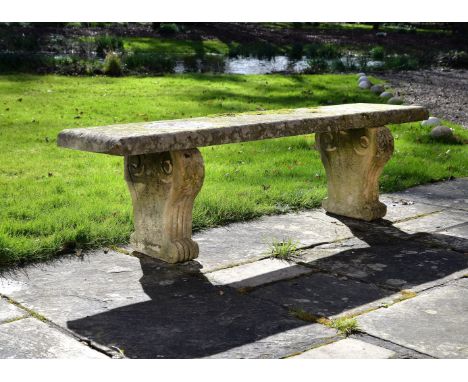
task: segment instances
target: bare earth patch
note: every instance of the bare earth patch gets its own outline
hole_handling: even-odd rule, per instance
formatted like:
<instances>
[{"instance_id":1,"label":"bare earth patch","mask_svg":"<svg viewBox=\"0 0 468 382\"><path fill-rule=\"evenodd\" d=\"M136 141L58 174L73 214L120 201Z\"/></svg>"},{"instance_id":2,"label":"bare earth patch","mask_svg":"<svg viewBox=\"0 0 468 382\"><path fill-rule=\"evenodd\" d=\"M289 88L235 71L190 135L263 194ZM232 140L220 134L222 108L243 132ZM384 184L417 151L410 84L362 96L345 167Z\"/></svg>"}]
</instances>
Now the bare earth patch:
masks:
<instances>
[{"instance_id":1,"label":"bare earth patch","mask_svg":"<svg viewBox=\"0 0 468 382\"><path fill-rule=\"evenodd\" d=\"M433 69L431 70L405 71L399 72L387 72L379 76L389 81L393 88L401 94L408 103L414 103L427 107L432 115L446 119L458 124L461 124L464 128L468 128L468 70L447 70Z\"/></svg>"}]
</instances>

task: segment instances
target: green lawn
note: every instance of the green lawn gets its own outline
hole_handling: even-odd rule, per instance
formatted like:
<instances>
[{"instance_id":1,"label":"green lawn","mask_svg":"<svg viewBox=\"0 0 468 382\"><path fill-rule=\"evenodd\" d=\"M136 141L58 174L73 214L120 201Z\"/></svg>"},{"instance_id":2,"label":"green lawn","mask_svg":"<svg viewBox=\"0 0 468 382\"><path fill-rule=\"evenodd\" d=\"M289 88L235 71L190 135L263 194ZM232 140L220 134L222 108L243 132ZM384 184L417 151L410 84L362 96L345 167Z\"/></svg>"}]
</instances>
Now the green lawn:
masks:
<instances>
[{"instance_id":1,"label":"green lawn","mask_svg":"<svg viewBox=\"0 0 468 382\"><path fill-rule=\"evenodd\" d=\"M0 77L0 265L4 266L51 257L75 247L85 248L126 242L132 229L132 219L130 199L123 177L123 158L56 148L56 135L61 129L135 121L182 118L212 114L357 102L380 102L379 98L366 91L357 89L355 76L325 75L286 76L180 75L135 78L78 77L12 75ZM298 137L212 147L202 149L206 165L206 177L203 189L197 198L194 213L194 228L199 229L267 214L318 206L326 193L326 179L318 154L313 148L313 136ZM388 164L381 179L382 191L398 190L421 183L468 175L468 158L466 146L434 143L427 136L428 130L415 123L391 127L395 135L396 149L394 157ZM454 126L459 134L468 139L467 132Z\"/></svg>"},{"instance_id":2,"label":"green lawn","mask_svg":"<svg viewBox=\"0 0 468 382\"><path fill-rule=\"evenodd\" d=\"M227 54L229 50L228 45L217 39L212 39L196 41L154 38L150 37L125 37L123 40L124 49L127 51L166 54L177 54L184 55L208 53L219 54Z\"/></svg>"}]
</instances>

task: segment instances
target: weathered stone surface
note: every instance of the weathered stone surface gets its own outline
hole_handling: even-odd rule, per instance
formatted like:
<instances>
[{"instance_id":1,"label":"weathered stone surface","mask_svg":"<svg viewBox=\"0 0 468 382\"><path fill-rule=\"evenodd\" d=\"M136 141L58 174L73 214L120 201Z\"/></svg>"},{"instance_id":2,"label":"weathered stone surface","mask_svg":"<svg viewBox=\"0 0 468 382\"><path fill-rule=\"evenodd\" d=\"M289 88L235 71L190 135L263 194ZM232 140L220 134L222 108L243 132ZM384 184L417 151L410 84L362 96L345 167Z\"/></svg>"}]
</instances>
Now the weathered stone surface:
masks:
<instances>
[{"instance_id":1,"label":"weathered stone surface","mask_svg":"<svg viewBox=\"0 0 468 382\"><path fill-rule=\"evenodd\" d=\"M0 296L0 324L7 322L27 316L27 312L10 303L4 299L3 300Z\"/></svg>"},{"instance_id":2,"label":"weathered stone surface","mask_svg":"<svg viewBox=\"0 0 468 382\"><path fill-rule=\"evenodd\" d=\"M342 340L334 342L330 344L318 347L307 351L292 358L307 359L388 359L395 355L393 351L352 338L347 338Z\"/></svg>"},{"instance_id":3,"label":"weathered stone surface","mask_svg":"<svg viewBox=\"0 0 468 382\"><path fill-rule=\"evenodd\" d=\"M399 197L408 200L438 206L449 207L468 210L468 178L461 178L451 181L441 182L433 184L414 187L398 193L393 193L391 197Z\"/></svg>"},{"instance_id":4,"label":"weathered stone surface","mask_svg":"<svg viewBox=\"0 0 468 382\"><path fill-rule=\"evenodd\" d=\"M212 356L235 349L236 356L255 357L254 351L274 357L287 355L297 351L302 351L325 339L335 336L337 332L321 325L312 326L289 315L282 307L267 301L260 301L228 287L213 286L198 270L195 262L173 265L147 257L138 258L114 252L107 253L97 252L80 260L74 256L58 262L25 268L23 272L8 276L10 280L9 285L18 285L18 288L10 288L11 297L56 323L73 331L77 334L91 339L104 346L123 349L125 356L132 358L188 358Z\"/></svg>"},{"instance_id":5,"label":"weathered stone surface","mask_svg":"<svg viewBox=\"0 0 468 382\"><path fill-rule=\"evenodd\" d=\"M33 318L26 318L21 320L4 324L0 326L0 359L6 359L10 358L21 359L54 358L68 358L73 359L77 358L100 359L109 358L103 354L92 349L73 338L66 335Z\"/></svg>"},{"instance_id":6,"label":"weathered stone surface","mask_svg":"<svg viewBox=\"0 0 468 382\"><path fill-rule=\"evenodd\" d=\"M302 262L315 267L389 288L397 290L409 289L420 291L446 282L461 277L468 272L468 257L462 253L446 249L434 247L421 241L417 241L414 236L405 233L390 225L382 226L350 220L348 224L356 237L340 243L327 244L302 251Z\"/></svg>"},{"instance_id":7,"label":"weathered stone surface","mask_svg":"<svg viewBox=\"0 0 468 382\"><path fill-rule=\"evenodd\" d=\"M312 272L312 269L301 266L293 262L275 259L267 259L236 266L205 274L208 280L214 285L227 285L235 288L250 287L254 287L281 280L292 278Z\"/></svg>"},{"instance_id":8,"label":"weathered stone surface","mask_svg":"<svg viewBox=\"0 0 468 382\"><path fill-rule=\"evenodd\" d=\"M171 283L173 279L192 272L197 272L197 265L191 262L174 266L148 257L143 259L112 251L105 253L101 251L88 251L80 258L73 256L62 258L49 264L42 264L21 269L14 273L0 277L0 292L7 295L23 305L45 316L61 326L66 326L66 321L77 319L119 307L150 300L139 281L143 277L144 273L142 268L155 267L154 282L159 283L163 286Z\"/></svg>"},{"instance_id":9,"label":"weathered stone surface","mask_svg":"<svg viewBox=\"0 0 468 382\"><path fill-rule=\"evenodd\" d=\"M439 212L434 212L418 218L395 223L394 227L403 232L410 234L421 232L426 233L430 233L444 230L467 222L466 212L458 210L447 209Z\"/></svg>"},{"instance_id":10,"label":"weathered stone surface","mask_svg":"<svg viewBox=\"0 0 468 382\"><path fill-rule=\"evenodd\" d=\"M258 339L257 341L248 343L204 358L228 358L232 359L247 358L257 358L264 359L281 358L309 349L310 347L329 342L337 338L336 332L327 328L319 324L309 324L290 330L286 330L274 335Z\"/></svg>"},{"instance_id":11,"label":"weathered stone surface","mask_svg":"<svg viewBox=\"0 0 468 382\"><path fill-rule=\"evenodd\" d=\"M322 204L325 210L335 214L369 221L383 217L386 212L386 206L379 201L379 193L378 178L382 171L385 164L390 158L393 152L393 138L388 128L384 127L369 129L358 129L333 133L322 133L316 134L316 145L320 152L322 161L327 174L328 190L328 195Z\"/></svg>"},{"instance_id":12,"label":"weathered stone surface","mask_svg":"<svg viewBox=\"0 0 468 382\"><path fill-rule=\"evenodd\" d=\"M132 358L191 358L206 357L230 351L234 348L240 348L237 357L255 357L276 347L271 356L279 356L289 354L291 349L302 348L308 343L314 343L335 335L336 331L331 331L324 327L316 327L309 332L310 338L294 334L295 330L311 324L290 317L280 306L267 302L261 302L227 287L221 288L213 286L203 278L187 277L185 281L181 279L175 279L171 285L162 286L153 281L154 276L148 273L142 283L145 292L152 298L148 301L125 306L88 317L68 322L68 327L74 331L107 346L115 346L125 350L125 356ZM271 341L267 337L277 336L279 340ZM252 346L243 347L254 343L253 348L260 353L255 354L252 350ZM292 332L291 336L283 336L288 331ZM268 350L260 351L263 347Z\"/></svg>"},{"instance_id":13,"label":"weathered stone surface","mask_svg":"<svg viewBox=\"0 0 468 382\"><path fill-rule=\"evenodd\" d=\"M437 126L432 129L430 134L432 138L438 139L439 138L449 138L453 137L453 130L450 128L446 126Z\"/></svg>"},{"instance_id":14,"label":"weathered stone surface","mask_svg":"<svg viewBox=\"0 0 468 382\"><path fill-rule=\"evenodd\" d=\"M432 289L413 298L394 305L386 309L380 309L358 318L359 326L366 332L370 334L439 358L468 358L468 317L466 313L468 309L467 289L468 279L463 279L436 289Z\"/></svg>"},{"instance_id":15,"label":"weathered stone surface","mask_svg":"<svg viewBox=\"0 0 468 382\"><path fill-rule=\"evenodd\" d=\"M390 194L385 194L380 196L380 201L384 203L387 207L387 212L385 216L385 220L392 222L397 222L402 220L406 220L420 216L422 216L443 210L445 207L438 206L434 206L413 201L402 198L397 198Z\"/></svg>"},{"instance_id":16,"label":"weathered stone surface","mask_svg":"<svg viewBox=\"0 0 468 382\"><path fill-rule=\"evenodd\" d=\"M465 223L442 230L432 235L431 239L435 242L439 243L439 245L445 245L448 247L461 252L468 253L468 223Z\"/></svg>"},{"instance_id":17,"label":"weathered stone surface","mask_svg":"<svg viewBox=\"0 0 468 382\"><path fill-rule=\"evenodd\" d=\"M198 242L200 249L200 255L195 261L202 265L202 272L206 273L218 269L250 262L254 260L269 257L271 243L275 240L291 239L298 242L298 247L304 247L351 237L352 233L348 227L335 218L324 214L323 210L315 210L274 216L267 216L245 223L237 223L201 232L194 235L194 239Z\"/></svg>"},{"instance_id":18,"label":"weathered stone surface","mask_svg":"<svg viewBox=\"0 0 468 382\"><path fill-rule=\"evenodd\" d=\"M375 286L364 283L344 277L339 278L323 273L314 273L296 279L278 282L264 287L259 288L249 294L252 296L278 303L289 309L300 309L312 314L321 316L332 317L361 312L373 307L377 307L387 298L394 295L394 292L383 290Z\"/></svg>"},{"instance_id":19,"label":"weathered stone surface","mask_svg":"<svg viewBox=\"0 0 468 382\"><path fill-rule=\"evenodd\" d=\"M134 155L181 150L212 145L307 134L319 132L333 132L350 129L383 126L387 124L419 121L428 118L428 110L418 106L394 106L378 104L349 104L329 106L252 114L243 114L232 116L218 116L166 121L147 122L88 128L71 129L62 131L58 137L58 145L74 149L119 155Z\"/></svg>"},{"instance_id":20,"label":"weathered stone surface","mask_svg":"<svg viewBox=\"0 0 468 382\"><path fill-rule=\"evenodd\" d=\"M155 154L129 156L125 158L125 176L132 199L133 205L135 231L131 237L131 245L137 251L170 263L174 263L192 260L198 256L198 244L192 240L192 212L194 199L200 190L204 179L204 166L202 157L198 149L191 149Z\"/></svg>"}]
</instances>

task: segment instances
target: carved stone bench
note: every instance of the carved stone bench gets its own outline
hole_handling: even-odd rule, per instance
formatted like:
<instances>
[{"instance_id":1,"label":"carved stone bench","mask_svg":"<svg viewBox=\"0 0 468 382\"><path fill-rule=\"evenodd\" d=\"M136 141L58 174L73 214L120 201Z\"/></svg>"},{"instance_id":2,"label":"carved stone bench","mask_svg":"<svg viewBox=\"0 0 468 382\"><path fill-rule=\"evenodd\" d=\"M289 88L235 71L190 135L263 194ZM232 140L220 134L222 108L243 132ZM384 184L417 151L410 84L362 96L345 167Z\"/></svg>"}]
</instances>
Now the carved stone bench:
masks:
<instances>
[{"instance_id":1,"label":"carved stone bench","mask_svg":"<svg viewBox=\"0 0 468 382\"><path fill-rule=\"evenodd\" d=\"M58 145L79 150L124 156L125 179L128 185L133 203L135 231L131 237L131 244L136 251L172 263L187 261L198 257L198 244L192 240L192 210L195 197L201 189L204 177L204 163L198 147L267 139L315 133L317 146L328 177L328 197L323 203L324 209L331 213L369 221L383 217L387 207L379 201L378 186L378 177L393 151L393 138L386 124L418 121L428 119L428 113L423 107L374 104L349 104L275 112L245 114L126 124L63 130L58 137Z\"/></svg>"}]
</instances>

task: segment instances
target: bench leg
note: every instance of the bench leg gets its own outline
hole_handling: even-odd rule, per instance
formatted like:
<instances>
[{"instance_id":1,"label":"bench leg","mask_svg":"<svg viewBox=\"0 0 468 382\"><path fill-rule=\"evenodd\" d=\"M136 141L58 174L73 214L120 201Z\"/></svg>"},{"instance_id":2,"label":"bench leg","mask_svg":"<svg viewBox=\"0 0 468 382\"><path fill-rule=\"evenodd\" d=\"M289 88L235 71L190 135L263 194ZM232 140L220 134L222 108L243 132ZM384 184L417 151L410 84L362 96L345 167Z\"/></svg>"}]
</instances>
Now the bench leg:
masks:
<instances>
[{"instance_id":1,"label":"bench leg","mask_svg":"<svg viewBox=\"0 0 468 382\"><path fill-rule=\"evenodd\" d=\"M125 157L125 178L131 194L133 205L135 231L131 237L131 244L136 251L162 260L171 263L183 262L196 258L199 252L198 245L192 238L192 212L194 200L201 188L204 177L204 166L202 157L198 149L191 149L161 153L129 156Z\"/></svg>"},{"instance_id":2,"label":"bench leg","mask_svg":"<svg viewBox=\"0 0 468 382\"><path fill-rule=\"evenodd\" d=\"M386 215L386 206L379 201L379 195L378 178L382 171L385 164L390 158L393 152L393 138L389 129L385 127L356 129L330 133L316 133L316 145L319 151L327 174L328 188L328 198L323 201L323 208L330 213L369 221L381 218Z\"/></svg>"}]
</instances>

